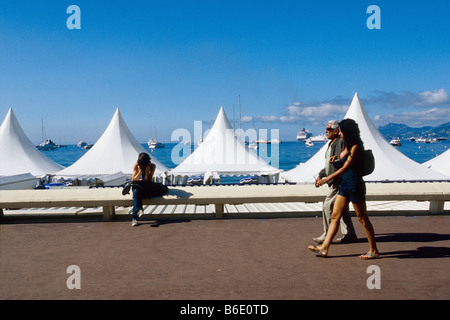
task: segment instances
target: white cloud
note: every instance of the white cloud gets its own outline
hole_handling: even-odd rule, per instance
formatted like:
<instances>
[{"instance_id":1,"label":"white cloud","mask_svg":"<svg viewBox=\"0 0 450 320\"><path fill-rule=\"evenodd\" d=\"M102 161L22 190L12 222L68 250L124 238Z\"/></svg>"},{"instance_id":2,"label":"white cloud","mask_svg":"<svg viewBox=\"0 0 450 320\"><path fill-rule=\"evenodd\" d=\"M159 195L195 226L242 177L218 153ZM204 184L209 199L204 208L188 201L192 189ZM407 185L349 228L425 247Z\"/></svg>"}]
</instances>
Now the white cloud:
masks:
<instances>
[{"instance_id":1,"label":"white cloud","mask_svg":"<svg viewBox=\"0 0 450 320\"><path fill-rule=\"evenodd\" d=\"M253 117L251 116L242 116L241 118L241 122L244 123L250 122L253 121Z\"/></svg>"},{"instance_id":2,"label":"white cloud","mask_svg":"<svg viewBox=\"0 0 450 320\"><path fill-rule=\"evenodd\" d=\"M362 99L366 108L379 109L379 114L374 116L373 121L378 125L383 125L390 122L403 123L413 126L434 125L440 124L447 119L450 112L450 97L444 88L428 91L424 91L417 93L407 91L400 93L381 91L373 91L370 96ZM284 111L282 115L259 115L248 119L271 123L294 123L319 125L325 123L331 119L342 119L347 111L350 104L351 98L337 97L336 98L308 104L301 102L294 102L284 107ZM392 112L399 109L414 110L395 113ZM382 109L388 109L389 114L383 114ZM420 112L415 110L420 107Z\"/></svg>"},{"instance_id":3,"label":"white cloud","mask_svg":"<svg viewBox=\"0 0 450 320\"><path fill-rule=\"evenodd\" d=\"M370 96L364 100L366 104L376 104L385 107L405 108L410 107L427 107L441 105L450 102L450 98L448 94L444 88L431 91L426 91L415 93L407 91L400 93L381 91L376 91L372 92Z\"/></svg>"},{"instance_id":4,"label":"white cloud","mask_svg":"<svg viewBox=\"0 0 450 320\"><path fill-rule=\"evenodd\" d=\"M263 122L275 122L279 121L279 118L277 116L273 115L268 115L270 116L257 116L257 119Z\"/></svg>"},{"instance_id":5,"label":"white cloud","mask_svg":"<svg viewBox=\"0 0 450 320\"><path fill-rule=\"evenodd\" d=\"M268 122L281 122L285 123L292 122L304 121L309 122L319 122L327 120L330 118L339 118L343 116L348 109L348 105L341 105L324 102L320 103L316 105L304 106L299 102L296 102L291 104L286 107L287 115L282 116L278 117L274 116L262 117L258 117L262 120Z\"/></svg>"},{"instance_id":6,"label":"white cloud","mask_svg":"<svg viewBox=\"0 0 450 320\"><path fill-rule=\"evenodd\" d=\"M374 120L377 126L386 124L391 123L403 123L412 126L419 127L428 125L435 126L441 124L447 120L450 113L450 107L440 108L435 107L425 110L416 111L408 112L401 112L396 114L392 114L380 115L375 116Z\"/></svg>"},{"instance_id":7,"label":"white cloud","mask_svg":"<svg viewBox=\"0 0 450 320\"><path fill-rule=\"evenodd\" d=\"M449 96L445 90L446 89L441 88L433 91L426 91L419 93L419 94L427 104L436 105L434 104L439 104L444 102L449 101Z\"/></svg>"}]
</instances>

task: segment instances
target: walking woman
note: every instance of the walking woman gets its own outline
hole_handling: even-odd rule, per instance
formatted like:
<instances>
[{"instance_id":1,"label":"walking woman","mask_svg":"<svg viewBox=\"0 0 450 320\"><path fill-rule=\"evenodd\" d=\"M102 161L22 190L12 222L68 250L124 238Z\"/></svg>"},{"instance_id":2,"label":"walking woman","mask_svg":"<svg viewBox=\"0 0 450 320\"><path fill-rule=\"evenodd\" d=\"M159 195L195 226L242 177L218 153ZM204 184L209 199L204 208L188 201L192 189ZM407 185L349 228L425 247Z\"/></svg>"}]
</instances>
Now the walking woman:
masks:
<instances>
[{"instance_id":1,"label":"walking woman","mask_svg":"<svg viewBox=\"0 0 450 320\"><path fill-rule=\"evenodd\" d=\"M330 162L340 162L342 167L330 175L318 181L320 186L337 177L341 177L341 182L339 186L339 191L334 204L331 222L324 242L318 246L307 246L310 250L321 256L328 256L329 247L339 228L339 221L350 201L352 202L355 213L363 227L369 243L369 251L365 254L358 256L362 259L375 259L379 257L379 252L376 245L374 229L369 219L366 208L365 194L366 192L365 183L362 177L362 166L363 164L362 155L364 151L364 146L360 136L360 131L357 123L351 119L344 119L339 124L340 136L346 145L339 156L331 157Z\"/></svg>"}]
</instances>

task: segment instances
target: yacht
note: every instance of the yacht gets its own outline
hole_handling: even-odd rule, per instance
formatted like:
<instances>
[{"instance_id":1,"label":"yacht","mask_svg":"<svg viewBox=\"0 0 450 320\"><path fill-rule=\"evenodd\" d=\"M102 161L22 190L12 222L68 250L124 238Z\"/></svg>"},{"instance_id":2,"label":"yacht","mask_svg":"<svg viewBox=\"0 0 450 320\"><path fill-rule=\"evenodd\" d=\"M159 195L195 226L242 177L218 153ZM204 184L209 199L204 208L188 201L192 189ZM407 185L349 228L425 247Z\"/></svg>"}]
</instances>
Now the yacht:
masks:
<instances>
[{"instance_id":1,"label":"yacht","mask_svg":"<svg viewBox=\"0 0 450 320\"><path fill-rule=\"evenodd\" d=\"M40 143L37 147L40 150L48 151L51 150L56 150L54 149L58 148L58 144L57 146L49 137L48 139Z\"/></svg>"},{"instance_id":2,"label":"yacht","mask_svg":"<svg viewBox=\"0 0 450 320\"><path fill-rule=\"evenodd\" d=\"M418 143L430 143L430 141L431 140L424 138L420 137L422 138L417 138L414 140Z\"/></svg>"},{"instance_id":3,"label":"yacht","mask_svg":"<svg viewBox=\"0 0 450 320\"><path fill-rule=\"evenodd\" d=\"M329 140L325 134L321 134L316 136L311 137L311 141L313 142L324 143L328 142Z\"/></svg>"},{"instance_id":4,"label":"yacht","mask_svg":"<svg viewBox=\"0 0 450 320\"><path fill-rule=\"evenodd\" d=\"M158 148L163 148L165 145L163 143L159 142L155 139L151 139L153 138L149 139L148 143L148 147L151 149Z\"/></svg>"},{"instance_id":5,"label":"yacht","mask_svg":"<svg viewBox=\"0 0 450 320\"><path fill-rule=\"evenodd\" d=\"M43 141L37 146L36 147L40 150L48 151L49 150L54 150L59 147L59 146L54 143L50 138L48 138L45 140L44 141L46 134L45 136L44 123L42 118L42 139Z\"/></svg>"},{"instance_id":6,"label":"yacht","mask_svg":"<svg viewBox=\"0 0 450 320\"><path fill-rule=\"evenodd\" d=\"M83 147L87 145L87 143L83 140L82 140L77 143L77 147L83 148Z\"/></svg>"},{"instance_id":7,"label":"yacht","mask_svg":"<svg viewBox=\"0 0 450 320\"><path fill-rule=\"evenodd\" d=\"M297 135L297 141L304 141L309 138L312 137L312 133L307 129L303 128Z\"/></svg>"},{"instance_id":8,"label":"yacht","mask_svg":"<svg viewBox=\"0 0 450 320\"><path fill-rule=\"evenodd\" d=\"M400 139L395 139L395 138L391 140L390 143L391 145L396 146L400 146L402 145L400 141Z\"/></svg>"},{"instance_id":9,"label":"yacht","mask_svg":"<svg viewBox=\"0 0 450 320\"><path fill-rule=\"evenodd\" d=\"M258 140L256 140L257 145L258 144L269 144L271 143L270 139L269 141L262 138Z\"/></svg>"},{"instance_id":10,"label":"yacht","mask_svg":"<svg viewBox=\"0 0 450 320\"><path fill-rule=\"evenodd\" d=\"M248 144L248 148L250 149L254 149L254 150L258 149L258 143L254 142L252 142Z\"/></svg>"}]
</instances>

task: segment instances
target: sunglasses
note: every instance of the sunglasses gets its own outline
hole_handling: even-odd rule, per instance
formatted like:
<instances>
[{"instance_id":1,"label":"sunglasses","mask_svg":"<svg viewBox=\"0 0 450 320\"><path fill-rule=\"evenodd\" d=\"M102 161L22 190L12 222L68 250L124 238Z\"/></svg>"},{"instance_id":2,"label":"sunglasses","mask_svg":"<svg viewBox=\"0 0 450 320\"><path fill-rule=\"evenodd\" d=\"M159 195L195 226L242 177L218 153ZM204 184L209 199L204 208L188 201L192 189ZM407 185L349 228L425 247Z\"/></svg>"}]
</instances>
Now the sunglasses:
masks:
<instances>
[{"instance_id":1,"label":"sunglasses","mask_svg":"<svg viewBox=\"0 0 450 320\"><path fill-rule=\"evenodd\" d=\"M327 131L331 131L338 130L338 128L334 129L332 128L328 128L328 127L324 130Z\"/></svg>"}]
</instances>

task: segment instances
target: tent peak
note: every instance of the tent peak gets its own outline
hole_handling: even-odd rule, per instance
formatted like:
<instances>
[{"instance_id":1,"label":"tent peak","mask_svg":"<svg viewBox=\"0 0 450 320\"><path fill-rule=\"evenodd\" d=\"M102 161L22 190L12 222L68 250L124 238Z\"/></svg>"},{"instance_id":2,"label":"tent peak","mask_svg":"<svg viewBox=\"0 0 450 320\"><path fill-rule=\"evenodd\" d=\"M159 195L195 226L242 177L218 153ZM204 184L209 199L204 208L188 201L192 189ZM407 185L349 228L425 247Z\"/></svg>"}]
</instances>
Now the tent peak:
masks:
<instances>
[{"instance_id":1,"label":"tent peak","mask_svg":"<svg viewBox=\"0 0 450 320\"><path fill-rule=\"evenodd\" d=\"M12 116L13 114L14 116L14 112L11 106L8 110L7 114L5 119Z\"/></svg>"}]
</instances>

